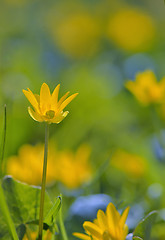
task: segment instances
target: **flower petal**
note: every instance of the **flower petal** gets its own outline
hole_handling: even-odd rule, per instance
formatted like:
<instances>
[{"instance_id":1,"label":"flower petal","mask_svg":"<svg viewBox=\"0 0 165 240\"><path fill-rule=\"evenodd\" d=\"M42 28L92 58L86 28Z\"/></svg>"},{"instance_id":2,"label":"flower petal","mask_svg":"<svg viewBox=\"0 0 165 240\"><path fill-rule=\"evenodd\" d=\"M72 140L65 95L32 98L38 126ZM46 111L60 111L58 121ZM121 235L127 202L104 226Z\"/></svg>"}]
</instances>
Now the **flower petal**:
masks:
<instances>
[{"instance_id":1,"label":"flower petal","mask_svg":"<svg viewBox=\"0 0 165 240\"><path fill-rule=\"evenodd\" d=\"M65 113L59 114L52 119L51 122L53 123L57 123L58 124L59 123L67 116L69 112L67 111L63 112Z\"/></svg>"},{"instance_id":2,"label":"flower petal","mask_svg":"<svg viewBox=\"0 0 165 240\"><path fill-rule=\"evenodd\" d=\"M40 103L40 96L38 94L34 94L35 97L38 103L39 106Z\"/></svg>"},{"instance_id":3,"label":"flower petal","mask_svg":"<svg viewBox=\"0 0 165 240\"><path fill-rule=\"evenodd\" d=\"M59 108L60 106L67 97L69 95L70 91L69 91L63 95L60 99L58 103Z\"/></svg>"},{"instance_id":4,"label":"flower petal","mask_svg":"<svg viewBox=\"0 0 165 240\"><path fill-rule=\"evenodd\" d=\"M74 232L76 233L73 233L74 236L83 240L91 240L91 237L85 234Z\"/></svg>"},{"instance_id":5,"label":"flower petal","mask_svg":"<svg viewBox=\"0 0 165 240\"><path fill-rule=\"evenodd\" d=\"M134 91L136 87L136 83L130 80L126 82L125 85L125 86L129 91L134 92Z\"/></svg>"},{"instance_id":6,"label":"flower petal","mask_svg":"<svg viewBox=\"0 0 165 240\"><path fill-rule=\"evenodd\" d=\"M111 203L109 203L106 210L107 218L108 218L107 221L108 219L108 224L110 231L111 235L115 238L118 233L117 228L119 224L120 216L120 215L113 204Z\"/></svg>"},{"instance_id":7,"label":"flower petal","mask_svg":"<svg viewBox=\"0 0 165 240\"><path fill-rule=\"evenodd\" d=\"M39 122L43 122L43 120L41 116L38 114L40 113L38 113L34 111L33 111L31 107L28 107L28 111L30 115L34 120Z\"/></svg>"},{"instance_id":8,"label":"flower petal","mask_svg":"<svg viewBox=\"0 0 165 240\"><path fill-rule=\"evenodd\" d=\"M28 100L32 105L35 109L36 110L39 112L39 107L38 102L36 98L33 93L32 93L30 89L29 88L27 92L27 90L22 90L24 94Z\"/></svg>"},{"instance_id":9,"label":"flower petal","mask_svg":"<svg viewBox=\"0 0 165 240\"><path fill-rule=\"evenodd\" d=\"M88 232L91 234L89 235L93 235L92 236L97 238L100 239L102 238L103 230L98 227L98 226L91 222L87 221L85 221L83 225L84 229Z\"/></svg>"},{"instance_id":10,"label":"flower petal","mask_svg":"<svg viewBox=\"0 0 165 240\"><path fill-rule=\"evenodd\" d=\"M60 84L58 84L54 90L51 97L51 104L52 110L56 110L58 101L59 90L60 88Z\"/></svg>"},{"instance_id":11,"label":"flower petal","mask_svg":"<svg viewBox=\"0 0 165 240\"><path fill-rule=\"evenodd\" d=\"M69 97L63 102L59 108L59 111L62 111L74 98L79 94L77 93L74 94Z\"/></svg>"},{"instance_id":12,"label":"flower petal","mask_svg":"<svg viewBox=\"0 0 165 240\"><path fill-rule=\"evenodd\" d=\"M98 226L99 226L98 219L94 219L93 222L95 224Z\"/></svg>"},{"instance_id":13,"label":"flower petal","mask_svg":"<svg viewBox=\"0 0 165 240\"><path fill-rule=\"evenodd\" d=\"M122 236L123 234L123 236L122 240L126 240L125 239L129 231L128 227L125 223L124 227L123 232Z\"/></svg>"},{"instance_id":14,"label":"flower petal","mask_svg":"<svg viewBox=\"0 0 165 240\"><path fill-rule=\"evenodd\" d=\"M121 217L120 216L120 221L119 221L121 228L122 226L122 229L125 224L129 211L129 207L127 207L124 211Z\"/></svg>"},{"instance_id":15,"label":"flower petal","mask_svg":"<svg viewBox=\"0 0 165 240\"><path fill-rule=\"evenodd\" d=\"M97 215L97 221L101 229L103 229L103 231L107 230L108 228L107 224L107 220L105 214L102 210L98 210Z\"/></svg>"},{"instance_id":16,"label":"flower petal","mask_svg":"<svg viewBox=\"0 0 165 240\"><path fill-rule=\"evenodd\" d=\"M143 87L150 86L150 85L153 86L153 84L157 84L157 82L155 74L150 70L145 70L147 71L137 73L136 76L136 82L137 82L139 86Z\"/></svg>"},{"instance_id":17,"label":"flower petal","mask_svg":"<svg viewBox=\"0 0 165 240\"><path fill-rule=\"evenodd\" d=\"M43 83L41 87L40 94L40 107L42 114L45 114L45 112L51 110L51 96L49 86L45 83Z\"/></svg>"}]
</instances>

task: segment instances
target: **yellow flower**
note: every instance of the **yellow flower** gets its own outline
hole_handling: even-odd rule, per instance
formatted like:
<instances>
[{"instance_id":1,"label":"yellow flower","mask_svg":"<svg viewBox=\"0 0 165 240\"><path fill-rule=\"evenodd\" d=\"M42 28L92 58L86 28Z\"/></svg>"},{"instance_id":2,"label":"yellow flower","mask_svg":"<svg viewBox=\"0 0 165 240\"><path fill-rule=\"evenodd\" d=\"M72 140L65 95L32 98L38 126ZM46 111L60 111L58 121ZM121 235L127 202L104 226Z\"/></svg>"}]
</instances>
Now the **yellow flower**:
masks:
<instances>
[{"instance_id":1,"label":"yellow flower","mask_svg":"<svg viewBox=\"0 0 165 240\"><path fill-rule=\"evenodd\" d=\"M67 98L67 97L69 93L68 91L58 102L58 96L59 92L60 84L57 85L52 94L50 93L50 89L46 83L43 83L41 87L40 94L41 95L33 94L30 89L27 90L23 90L23 94L24 93L26 97L32 105L34 109L34 110L30 107L28 107L28 110L31 117L36 121L41 122L54 123L59 123L67 116L69 112L67 111L63 112L64 108L76 97L78 93L76 93Z\"/></svg>"},{"instance_id":2,"label":"yellow flower","mask_svg":"<svg viewBox=\"0 0 165 240\"><path fill-rule=\"evenodd\" d=\"M108 27L108 31L107 33L110 40L114 41L115 44L121 48L127 51L142 51L146 50L151 47L156 34L155 33L155 25L151 17L140 9L129 8L125 8L121 10L120 10L110 19Z\"/></svg>"},{"instance_id":3,"label":"yellow flower","mask_svg":"<svg viewBox=\"0 0 165 240\"><path fill-rule=\"evenodd\" d=\"M125 85L127 89L131 92L142 105L146 106L152 103L161 103L165 97L165 78L164 78L159 82L157 82L156 78L153 72L149 70L146 71L141 73L138 73L136 76L136 80L135 82L131 81L127 81Z\"/></svg>"},{"instance_id":4,"label":"yellow flower","mask_svg":"<svg viewBox=\"0 0 165 240\"><path fill-rule=\"evenodd\" d=\"M16 178L16 179L27 183L33 185L38 185L41 183L42 171L42 164L44 153L44 145L40 144L39 144L35 146L30 145L26 144L28 145L24 145L19 149L18 156L10 156L7 162L7 173L11 175ZM50 149L49 150L48 158L47 175L47 183L51 182L55 179L54 174L54 164L55 154L52 148Z\"/></svg>"},{"instance_id":5,"label":"yellow flower","mask_svg":"<svg viewBox=\"0 0 165 240\"><path fill-rule=\"evenodd\" d=\"M100 28L98 20L94 18L89 14L82 12L78 13L63 17L61 19L55 20L54 13L52 19L49 20L49 26L51 34L56 43L61 51L65 54L75 58L89 57L95 53L98 49L99 48L100 36Z\"/></svg>"},{"instance_id":6,"label":"yellow flower","mask_svg":"<svg viewBox=\"0 0 165 240\"><path fill-rule=\"evenodd\" d=\"M27 240L31 239L32 240L36 240L38 235L38 232L32 232L28 234L28 237L27 234L24 235L23 240ZM52 232L51 234L50 230L47 230L43 237L43 240L51 240L52 238ZM29 237L30 234L30 239Z\"/></svg>"},{"instance_id":7,"label":"yellow flower","mask_svg":"<svg viewBox=\"0 0 165 240\"><path fill-rule=\"evenodd\" d=\"M134 154L129 153L123 150L117 150L112 157L112 158L110 161L111 166L112 166L129 176L133 178L139 178L143 176L146 168L145 161L143 158Z\"/></svg>"},{"instance_id":8,"label":"yellow flower","mask_svg":"<svg viewBox=\"0 0 165 240\"><path fill-rule=\"evenodd\" d=\"M88 163L91 150L89 146L84 144L83 143L78 149L76 153L70 152L72 151L67 151L59 152L57 158L56 156L55 171L55 179L62 183L67 187L72 189L80 186L84 183L90 180L92 173L91 167L89 163Z\"/></svg>"},{"instance_id":9,"label":"yellow flower","mask_svg":"<svg viewBox=\"0 0 165 240\"><path fill-rule=\"evenodd\" d=\"M59 151L55 150L53 146L50 145L48 153L47 179L47 183L51 183L53 181L58 181L62 183L69 188L76 188L80 186L84 183L90 180L92 173L91 167L89 163L89 158L91 150L88 145L82 144L75 153L68 151ZM33 185L40 185L42 177L42 164L44 153L44 144L39 144L34 146L27 144L20 148L17 156L12 156L8 158L7 163L7 173L11 175L18 180Z\"/></svg>"},{"instance_id":10,"label":"yellow flower","mask_svg":"<svg viewBox=\"0 0 165 240\"><path fill-rule=\"evenodd\" d=\"M122 215L116 210L115 206L111 203L109 203L106 210L105 214L102 210L98 210L97 214L97 218L92 222L86 221L84 222L83 226L85 230L86 234L78 233L73 233L73 235L81 239L86 240L92 240L90 239L97 240L125 240L126 237L128 233L128 227L125 223L128 215L129 209L129 207L126 208Z\"/></svg>"}]
</instances>

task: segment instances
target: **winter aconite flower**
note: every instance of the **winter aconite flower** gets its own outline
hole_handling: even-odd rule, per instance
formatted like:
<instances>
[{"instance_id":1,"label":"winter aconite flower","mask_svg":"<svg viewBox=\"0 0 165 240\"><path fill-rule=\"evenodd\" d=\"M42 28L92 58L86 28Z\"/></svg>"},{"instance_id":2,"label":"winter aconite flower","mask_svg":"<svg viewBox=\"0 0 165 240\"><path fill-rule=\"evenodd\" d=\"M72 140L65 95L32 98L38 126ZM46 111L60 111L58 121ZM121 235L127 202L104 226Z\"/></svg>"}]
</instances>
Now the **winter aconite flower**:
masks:
<instances>
[{"instance_id":1,"label":"winter aconite flower","mask_svg":"<svg viewBox=\"0 0 165 240\"><path fill-rule=\"evenodd\" d=\"M30 240L28 239L32 240L36 240L38 235L38 233L36 232L28 232L28 235L26 232L23 238L23 240ZM43 237L43 240L51 240L52 238L52 234L49 229L48 231L47 229L47 233L46 231Z\"/></svg>"},{"instance_id":2,"label":"winter aconite flower","mask_svg":"<svg viewBox=\"0 0 165 240\"><path fill-rule=\"evenodd\" d=\"M78 93L76 93L67 98L67 97L69 93L68 91L58 102L58 96L59 92L60 84L57 85L52 94L50 93L50 89L46 83L43 83L41 87L40 94L41 95L35 94L33 94L30 89L26 90L22 90L28 100L32 104L33 108L29 107L28 108L29 113L32 118L36 121L40 122L55 123L59 123L67 116L69 112L67 111L63 112L64 108L76 97Z\"/></svg>"},{"instance_id":3,"label":"winter aconite flower","mask_svg":"<svg viewBox=\"0 0 165 240\"><path fill-rule=\"evenodd\" d=\"M42 169L42 161L44 153L44 145L40 144L34 146L32 145L26 144L21 146L19 150L17 155L9 157L7 163L7 173L11 175L18 180L32 185L40 185L41 183ZM56 154L56 152L53 147L49 147L48 165L47 168L47 183L49 183L55 180L55 170L54 161Z\"/></svg>"},{"instance_id":4,"label":"winter aconite flower","mask_svg":"<svg viewBox=\"0 0 165 240\"><path fill-rule=\"evenodd\" d=\"M107 31L107 34L110 40L114 42L118 47L127 51L133 51L133 52L146 50L152 47L156 34L155 24L154 21L150 15L149 15L145 12L139 9L128 7L130 8L123 8L118 11L114 16L110 18Z\"/></svg>"},{"instance_id":5,"label":"winter aconite flower","mask_svg":"<svg viewBox=\"0 0 165 240\"><path fill-rule=\"evenodd\" d=\"M91 149L88 145L84 144L82 144L75 153L71 151L62 151L58 153L57 152L57 156L55 164L55 179L60 182L65 186L70 189L75 189L79 187L90 180L92 176L92 168L89 162L90 152L91 154Z\"/></svg>"},{"instance_id":6,"label":"winter aconite flower","mask_svg":"<svg viewBox=\"0 0 165 240\"><path fill-rule=\"evenodd\" d=\"M149 70L146 71L141 73L139 73L136 75L136 79L133 83L133 81L127 81L125 86L136 98L142 105L146 106L152 103L161 103L165 97L165 78L164 78L159 82L157 82L156 78L153 72Z\"/></svg>"},{"instance_id":7,"label":"winter aconite flower","mask_svg":"<svg viewBox=\"0 0 165 240\"><path fill-rule=\"evenodd\" d=\"M70 15L65 14L62 18L58 18L56 17L53 11L52 18L51 16L50 18L51 14L49 14L49 26L50 32L55 42L63 53L73 58L78 58L89 57L96 53L99 48L100 36L101 31L100 30L100 25L98 19L93 17L87 13L81 12L78 11L78 13Z\"/></svg>"},{"instance_id":8,"label":"winter aconite flower","mask_svg":"<svg viewBox=\"0 0 165 240\"><path fill-rule=\"evenodd\" d=\"M147 165L145 158L144 160L141 156L134 154L133 154L121 149L118 149L113 155L110 162L111 166L123 173L129 177L134 178L134 179L143 177L146 169L147 168L146 163Z\"/></svg>"},{"instance_id":9,"label":"winter aconite flower","mask_svg":"<svg viewBox=\"0 0 165 240\"><path fill-rule=\"evenodd\" d=\"M86 221L84 222L83 226L85 230L86 234L78 233L73 233L73 235L81 239L86 240L92 240L90 239L99 240L125 240L126 237L128 233L128 227L125 223L128 215L129 209L129 207L126 208L122 215L116 210L115 206L111 203L108 204L105 214L102 210L98 210L97 214L97 218L92 222Z\"/></svg>"}]
</instances>

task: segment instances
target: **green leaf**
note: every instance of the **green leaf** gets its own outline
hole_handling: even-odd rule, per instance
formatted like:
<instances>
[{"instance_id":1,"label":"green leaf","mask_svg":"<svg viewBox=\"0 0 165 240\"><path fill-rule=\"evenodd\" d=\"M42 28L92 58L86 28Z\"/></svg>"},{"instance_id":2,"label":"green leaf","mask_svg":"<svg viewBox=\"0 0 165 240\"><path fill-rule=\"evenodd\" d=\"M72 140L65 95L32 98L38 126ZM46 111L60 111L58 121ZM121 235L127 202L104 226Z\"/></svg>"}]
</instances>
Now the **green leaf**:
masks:
<instances>
[{"instance_id":1,"label":"green leaf","mask_svg":"<svg viewBox=\"0 0 165 240\"><path fill-rule=\"evenodd\" d=\"M152 226L154 223L156 219L158 212L156 211L152 211L154 212L149 213L138 225L135 230L133 234L133 240L138 240L143 239L141 240L146 240L150 239L151 230Z\"/></svg>"},{"instance_id":2,"label":"green leaf","mask_svg":"<svg viewBox=\"0 0 165 240\"><path fill-rule=\"evenodd\" d=\"M1 213L8 228L8 230L10 234L10 235L13 239L14 240L18 240L18 237L14 223L10 215L10 214L7 203L6 202L5 195L4 197L4 192L2 187L1 180L0 181L0 207Z\"/></svg>"},{"instance_id":3,"label":"green leaf","mask_svg":"<svg viewBox=\"0 0 165 240\"><path fill-rule=\"evenodd\" d=\"M31 225L32 224L36 224L38 225L39 220L40 198L40 191L41 193L40 187L30 186L26 184L19 182L15 180L10 177L6 176L3 180L2 185L4 192L5 197L11 217L12 218L18 234L20 233L19 237L24 234L24 228L27 224ZM44 229L48 229L49 228L49 224L52 225L53 223L52 219L55 217L59 209L59 202L58 198L54 206L46 192L45 194L44 214L44 218L46 221L44 224ZM3 240L7 240L11 239L11 238L8 233L8 229L1 211L0 212L0 239Z\"/></svg>"},{"instance_id":4,"label":"green leaf","mask_svg":"<svg viewBox=\"0 0 165 240\"><path fill-rule=\"evenodd\" d=\"M53 224L54 220L54 218L55 218L57 214L60 209L61 205L61 197L58 197L52 208L50 209L44 220L44 224L45 223L50 226Z\"/></svg>"}]
</instances>

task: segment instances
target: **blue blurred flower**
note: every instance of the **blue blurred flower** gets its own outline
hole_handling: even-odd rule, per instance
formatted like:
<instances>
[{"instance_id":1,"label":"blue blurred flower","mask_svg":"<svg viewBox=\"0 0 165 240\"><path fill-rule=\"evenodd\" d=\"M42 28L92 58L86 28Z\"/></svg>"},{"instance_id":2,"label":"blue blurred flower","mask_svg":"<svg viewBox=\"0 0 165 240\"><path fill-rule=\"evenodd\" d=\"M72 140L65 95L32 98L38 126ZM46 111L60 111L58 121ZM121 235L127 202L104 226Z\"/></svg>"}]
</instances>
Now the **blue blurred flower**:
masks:
<instances>
[{"instance_id":1,"label":"blue blurred flower","mask_svg":"<svg viewBox=\"0 0 165 240\"><path fill-rule=\"evenodd\" d=\"M75 201L71 206L69 211L69 215L72 216L76 216L81 217L87 219L92 219L96 217L96 212L100 209L105 210L109 202L113 201L112 200L110 196L103 194L95 194L97 195L82 196L78 197Z\"/></svg>"},{"instance_id":2,"label":"blue blurred flower","mask_svg":"<svg viewBox=\"0 0 165 240\"><path fill-rule=\"evenodd\" d=\"M151 57L146 54L145 54L139 53L141 54L136 54L126 59L124 63L124 71L127 79L134 79L137 72L142 72L148 69L153 70L154 73L155 71L155 66L154 62Z\"/></svg>"},{"instance_id":3,"label":"blue blurred flower","mask_svg":"<svg viewBox=\"0 0 165 240\"><path fill-rule=\"evenodd\" d=\"M133 238L133 233L131 233L127 235L126 240L132 240Z\"/></svg>"},{"instance_id":4,"label":"blue blurred flower","mask_svg":"<svg viewBox=\"0 0 165 240\"><path fill-rule=\"evenodd\" d=\"M144 217L144 210L141 204L136 204L133 206L131 206L128 216L126 223L128 225L129 229L134 229L142 218Z\"/></svg>"}]
</instances>

